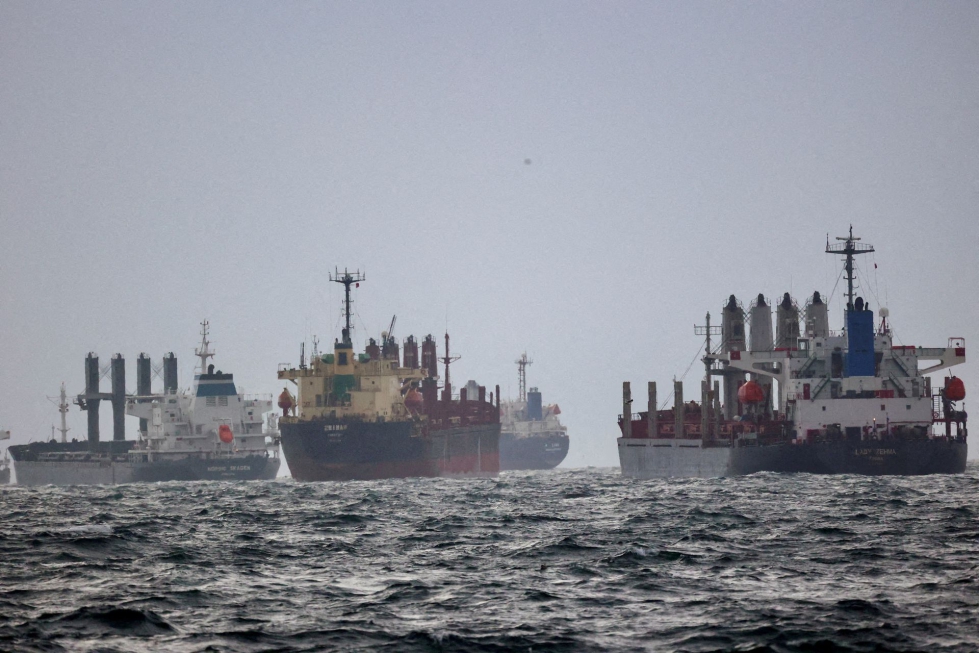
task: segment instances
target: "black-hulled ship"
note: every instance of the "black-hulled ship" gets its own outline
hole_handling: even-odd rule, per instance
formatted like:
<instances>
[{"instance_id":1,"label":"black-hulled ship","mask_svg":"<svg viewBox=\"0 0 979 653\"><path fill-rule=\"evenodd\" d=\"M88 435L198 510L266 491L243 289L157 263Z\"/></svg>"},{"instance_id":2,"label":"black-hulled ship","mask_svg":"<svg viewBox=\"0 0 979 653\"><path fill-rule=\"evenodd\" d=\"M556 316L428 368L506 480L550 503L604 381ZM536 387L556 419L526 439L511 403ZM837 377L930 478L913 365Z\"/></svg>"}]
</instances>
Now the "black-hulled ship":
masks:
<instances>
[{"instance_id":1,"label":"black-hulled ship","mask_svg":"<svg viewBox=\"0 0 979 653\"><path fill-rule=\"evenodd\" d=\"M267 424L263 416L272 410L272 397L248 397L238 394L232 374L216 371L207 362L213 355L207 339L207 322L203 322L201 347L195 352L201 359L202 372L196 375L190 393L177 391L177 362L172 353L163 358L164 392L156 395L150 393L152 371L150 359L142 354L137 362L137 395L125 394L125 362L121 355L113 357L110 364L112 393L99 392L100 369L97 355L91 354L86 358L86 392L77 398L77 403L88 412L88 440L68 442L64 416L68 408L62 389L62 439L8 447L14 466L16 482L20 485L63 485L206 480L254 480L275 478L279 468L278 445L273 414ZM100 441L98 408L102 400L111 401L113 410L113 441ZM125 440L124 421L127 414L141 418L139 436L137 440Z\"/></svg>"},{"instance_id":2,"label":"black-hulled ship","mask_svg":"<svg viewBox=\"0 0 979 653\"><path fill-rule=\"evenodd\" d=\"M302 359L298 368L280 369L278 377L295 383L299 394L295 400L286 388L278 401L285 414L279 421L283 453L293 477L301 481L363 480L404 477L439 477L495 476L499 470L499 386L496 390L497 405L483 386L471 384L454 397L449 376L449 336L445 335L444 384L439 388L437 345L431 334L422 343L420 360L418 342L411 336L404 342L404 361L391 329L382 335L381 345L372 339L364 352L355 352L351 338L351 286L364 280L363 274L344 271L330 278L345 287L344 312L346 323L330 354L314 353L308 365Z\"/></svg>"},{"instance_id":3,"label":"black-hulled ship","mask_svg":"<svg viewBox=\"0 0 979 653\"><path fill-rule=\"evenodd\" d=\"M738 475L763 471L831 474L906 475L964 472L967 456L967 416L962 403L966 391L960 378L948 376L935 388L929 375L966 362L964 338L949 338L946 347L920 347L895 344L886 307L879 310L879 323L869 305L854 294L854 257L875 251L855 237L850 234L826 248L827 253L844 256L847 297L844 331L830 332L827 305L816 291L801 312L787 292L776 307L776 334L773 340L771 303L760 294L745 313L733 294L722 308L722 327L699 326L696 333L706 336L706 379L701 383L700 402L684 403L682 382L674 382L673 410L658 409L656 383L649 383L647 412L632 414L631 386L624 384L618 448L623 475L644 478ZM711 348L711 335L721 335L721 345ZM751 338L746 338L746 314Z\"/></svg>"},{"instance_id":4,"label":"black-hulled ship","mask_svg":"<svg viewBox=\"0 0 979 653\"><path fill-rule=\"evenodd\" d=\"M558 416L561 412L557 404L544 405L542 401L542 396L537 387L531 387L528 391L526 384L526 367L533 362L524 354L515 362L518 366L519 396L517 400L503 402L501 406L500 470L535 470L552 469L561 463L568 453L569 441L566 428L560 422Z\"/></svg>"}]
</instances>

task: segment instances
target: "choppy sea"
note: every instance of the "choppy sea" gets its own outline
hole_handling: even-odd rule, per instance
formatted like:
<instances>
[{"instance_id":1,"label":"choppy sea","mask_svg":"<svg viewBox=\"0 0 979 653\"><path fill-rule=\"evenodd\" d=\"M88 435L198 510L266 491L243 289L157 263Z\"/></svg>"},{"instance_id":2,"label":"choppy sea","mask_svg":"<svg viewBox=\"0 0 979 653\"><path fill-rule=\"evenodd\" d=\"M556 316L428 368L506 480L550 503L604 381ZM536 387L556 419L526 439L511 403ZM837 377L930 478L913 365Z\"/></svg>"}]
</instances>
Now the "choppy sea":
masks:
<instances>
[{"instance_id":1,"label":"choppy sea","mask_svg":"<svg viewBox=\"0 0 979 653\"><path fill-rule=\"evenodd\" d=\"M218 482L92 487L0 487L0 651L976 651L979 643L979 468L971 462L966 475L911 478L764 474L712 480L636 481L622 478L614 468L505 473L495 480L418 479L344 483Z\"/></svg>"}]
</instances>

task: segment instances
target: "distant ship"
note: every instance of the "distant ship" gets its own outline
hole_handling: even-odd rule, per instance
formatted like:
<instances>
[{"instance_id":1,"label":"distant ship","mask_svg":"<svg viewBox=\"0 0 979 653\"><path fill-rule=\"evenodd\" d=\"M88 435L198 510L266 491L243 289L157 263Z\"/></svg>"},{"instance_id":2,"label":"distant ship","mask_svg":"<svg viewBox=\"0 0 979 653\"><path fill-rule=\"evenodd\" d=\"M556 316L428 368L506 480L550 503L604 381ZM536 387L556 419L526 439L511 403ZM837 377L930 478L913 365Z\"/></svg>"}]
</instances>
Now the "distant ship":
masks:
<instances>
[{"instance_id":1,"label":"distant ship","mask_svg":"<svg viewBox=\"0 0 979 653\"><path fill-rule=\"evenodd\" d=\"M552 469L561 463L568 453L569 441L566 428L560 422L558 416L561 412L558 404L543 405L541 392L535 387L526 390L526 367L533 362L524 354L515 362L518 366L519 398L515 401L502 402L501 409L500 470L529 470Z\"/></svg>"},{"instance_id":2,"label":"distant ship","mask_svg":"<svg viewBox=\"0 0 979 653\"><path fill-rule=\"evenodd\" d=\"M302 355L298 368L279 369L278 377L297 384L297 399L285 388L278 401L285 414L279 421L283 453L294 478L300 481L328 481L409 477L442 477L496 476L500 469L499 448L500 425L499 385L487 401L486 388L471 382L454 397L449 375L449 364L458 358L449 355L449 335L445 334L444 377L441 391L438 384L438 360L435 340L430 334L421 344L421 360L414 336L406 339L402 364L399 346L393 335L394 324L383 334L380 346L373 338L363 353L355 353L351 337L351 287L366 280L361 273L337 272L330 280L343 284L345 292L344 309L346 324L331 353L321 355L317 350L307 365Z\"/></svg>"},{"instance_id":3,"label":"distant ship","mask_svg":"<svg viewBox=\"0 0 979 653\"><path fill-rule=\"evenodd\" d=\"M196 354L201 360L202 373L195 375L191 393L177 392L177 360L171 352L163 360L164 392L159 395L150 394L151 360L142 354L137 361L137 395L125 395L125 361L119 354L111 359L112 393L99 393L100 370L97 356L90 354L86 359L86 393L78 397L77 402L88 414L88 441L68 441L64 417L68 410L64 386L61 393L62 439L8 447L14 466L16 481L19 485L62 485L205 480L250 480L275 478L280 465L274 415L267 423L263 416L272 410L272 397L247 397L237 393L232 374L216 371L206 361L215 355L209 348L207 321L202 324L202 343ZM112 441L100 442L98 404L108 399L113 405L114 436ZM126 414L140 417L139 440L124 440L124 418Z\"/></svg>"},{"instance_id":4,"label":"distant ship","mask_svg":"<svg viewBox=\"0 0 979 653\"><path fill-rule=\"evenodd\" d=\"M648 386L648 411L633 414L631 387L625 382L618 446L622 475L640 478L727 476L765 471L831 474L902 475L962 473L965 469L967 454L966 412L957 406L965 397L965 385L956 376L946 376L942 388L934 388L928 375L966 362L964 338L950 337L946 347L920 347L895 344L886 307L880 309L876 330L872 309L854 293L854 257L875 251L853 235L851 227L849 235L826 247L826 253L844 256L847 287L844 331L830 332L827 305L816 291L806 305L800 331L800 309L786 292L776 310L776 337L773 341L770 302L761 294L747 311L751 339L746 339L745 312L732 294L723 309L721 328L707 324L695 330L706 338L705 379L701 384L700 402L684 403L682 382L674 382L674 409L658 410L656 383ZM721 345L712 349L711 335L721 335ZM724 381L723 398L718 381L710 385L711 376Z\"/></svg>"}]
</instances>

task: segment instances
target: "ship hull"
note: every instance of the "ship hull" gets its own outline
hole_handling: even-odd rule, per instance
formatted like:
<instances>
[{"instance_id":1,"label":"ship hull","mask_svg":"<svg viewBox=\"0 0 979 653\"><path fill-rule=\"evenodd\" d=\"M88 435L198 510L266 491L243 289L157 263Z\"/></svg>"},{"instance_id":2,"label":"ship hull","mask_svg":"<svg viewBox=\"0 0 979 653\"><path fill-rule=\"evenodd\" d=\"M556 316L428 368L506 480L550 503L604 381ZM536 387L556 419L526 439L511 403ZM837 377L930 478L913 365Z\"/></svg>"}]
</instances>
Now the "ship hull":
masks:
<instances>
[{"instance_id":1,"label":"ship hull","mask_svg":"<svg viewBox=\"0 0 979 653\"><path fill-rule=\"evenodd\" d=\"M968 444L961 440L919 440L872 442L848 441L797 444L785 443L768 445L724 447L718 446L702 447L700 440L618 438L618 445L622 475L635 478L708 477L734 476L762 472L832 474L897 475L949 474L965 472Z\"/></svg>"},{"instance_id":2,"label":"ship hull","mask_svg":"<svg viewBox=\"0 0 979 653\"><path fill-rule=\"evenodd\" d=\"M151 461L133 461L127 453L133 444L130 440L103 444L90 453L87 442L73 443L36 443L11 448L17 485L104 485L141 482L224 480L270 480L276 477L281 461L276 457L261 455L240 455L232 457L207 458L198 456L163 458Z\"/></svg>"},{"instance_id":3,"label":"ship hull","mask_svg":"<svg viewBox=\"0 0 979 653\"><path fill-rule=\"evenodd\" d=\"M505 432L500 435L500 470L542 470L554 468L564 460L568 452L569 446L569 437L563 433L542 433L525 436L519 436L513 433Z\"/></svg>"},{"instance_id":4,"label":"ship hull","mask_svg":"<svg viewBox=\"0 0 979 653\"><path fill-rule=\"evenodd\" d=\"M469 425L449 428L425 434L412 422L330 422L323 419L303 422L280 423L282 449L293 477L300 481L335 481L417 477L463 477L496 476L500 468L499 442L500 424Z\"/></svg>"}]
</instances>

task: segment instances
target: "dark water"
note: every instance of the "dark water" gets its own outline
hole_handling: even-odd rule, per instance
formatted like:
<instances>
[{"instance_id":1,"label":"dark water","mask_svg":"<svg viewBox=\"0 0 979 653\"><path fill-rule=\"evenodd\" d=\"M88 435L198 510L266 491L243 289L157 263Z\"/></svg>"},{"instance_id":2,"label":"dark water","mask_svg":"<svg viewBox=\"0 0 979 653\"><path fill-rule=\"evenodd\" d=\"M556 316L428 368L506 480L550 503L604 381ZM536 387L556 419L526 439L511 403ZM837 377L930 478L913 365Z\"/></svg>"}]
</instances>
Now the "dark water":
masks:
<instances>
[{"instance_id":1,"label":"dark water","mask_svg":"<svg viewBox=\"0 0 979 653\"><path fill-rule=\"evenodd\" d=\"M398 651L594 651L599 650L738 651L974 651L979 645L979 468L973 464L965 475L916 478L817 477L764 474L730 479L635 482L603 469L506 474L495 480L460 481L431 479L325 484L282 482L165 484L74 488L0 488L0 650L245 651L383 650Z\"/></svg>"}]
</instances>

